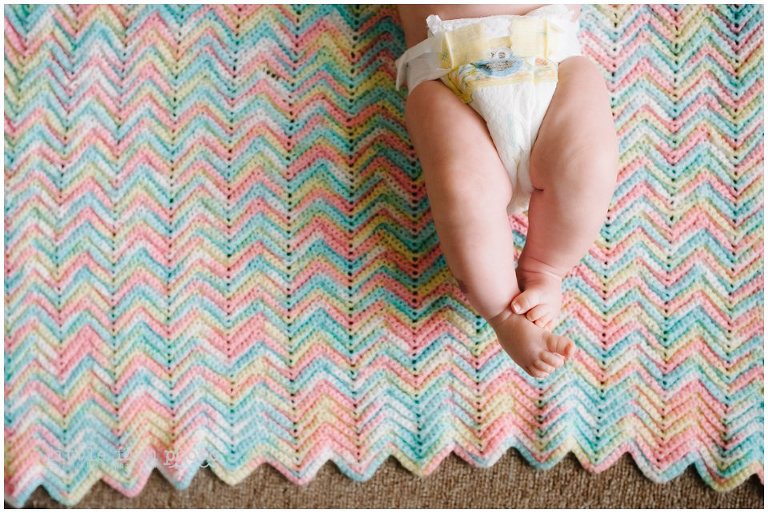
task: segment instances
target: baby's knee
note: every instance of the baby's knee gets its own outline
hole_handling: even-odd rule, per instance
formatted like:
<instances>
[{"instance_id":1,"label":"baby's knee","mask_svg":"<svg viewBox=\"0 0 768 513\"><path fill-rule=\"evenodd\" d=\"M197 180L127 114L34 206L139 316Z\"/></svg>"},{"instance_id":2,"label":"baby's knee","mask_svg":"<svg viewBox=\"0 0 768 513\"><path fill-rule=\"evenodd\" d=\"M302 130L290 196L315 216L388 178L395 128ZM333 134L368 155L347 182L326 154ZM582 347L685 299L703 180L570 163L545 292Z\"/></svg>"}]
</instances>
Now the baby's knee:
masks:
<instances>
[{"instance_id":1,"label":"baby's knee","mask_svg":"<svg viewBox=\"0 0 768 513\"><path fill-rule=\"evenodd\" d=\"M569 163L561 168L557 179L565 193L590 190L597 194L606 193L613 190L618 172L618 155L616 147L610 138L610 134L607 134L604 142L595 142L591 144L585 144L569 152Z\"/></svg>"}]
</instances>

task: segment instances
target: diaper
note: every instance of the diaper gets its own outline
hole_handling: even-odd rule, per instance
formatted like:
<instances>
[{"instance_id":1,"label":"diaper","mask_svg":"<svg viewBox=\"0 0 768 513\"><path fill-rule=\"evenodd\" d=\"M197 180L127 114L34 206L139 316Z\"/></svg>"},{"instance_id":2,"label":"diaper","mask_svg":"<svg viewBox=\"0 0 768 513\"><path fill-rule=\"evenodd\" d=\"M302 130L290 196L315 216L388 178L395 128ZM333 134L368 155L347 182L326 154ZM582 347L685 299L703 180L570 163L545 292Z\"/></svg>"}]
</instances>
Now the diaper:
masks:
<instances>
[{"instance_id":1,"label":"diaper","mask_svg":"<svg viewBox=\"0 0 768 513\"><path fill-rule=\"evenodd\" d=\"M470 105L486 122L493 141L513 185L513 196L506 210L511 215L527 210L533 188L529 173L530 152L556 87L558 63L568 57L582 54L578 37L579 23L571 20L572 12L563 5L547 5L523 15L498 15L476 18L442 20L436 15L427 16L428 38L407 50L397 61L397 89L406 81L410 93L421 81L439 79L464 102Z\"/></svg>"}]
</instances>

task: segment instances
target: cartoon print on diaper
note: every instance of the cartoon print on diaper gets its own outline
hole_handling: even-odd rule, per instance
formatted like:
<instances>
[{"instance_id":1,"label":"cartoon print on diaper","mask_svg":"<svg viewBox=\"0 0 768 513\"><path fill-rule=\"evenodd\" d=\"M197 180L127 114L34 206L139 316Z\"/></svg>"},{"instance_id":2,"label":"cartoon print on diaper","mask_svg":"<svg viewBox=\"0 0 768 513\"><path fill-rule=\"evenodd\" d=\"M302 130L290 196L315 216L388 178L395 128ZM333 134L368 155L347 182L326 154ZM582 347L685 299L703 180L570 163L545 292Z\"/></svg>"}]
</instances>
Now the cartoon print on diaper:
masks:
<instances>
[{"instance_id":1,"label":"cartoon print on diaper","mask_svg":"<svg viewBox=\"0 0 768 513\"><path fill-rule=\"evenodd\" d=\"M491 58L487 60L475 62L471 64L476 68L478 72L482 74L486 77L508 77L513 75L521 70L525 64L524 59L512 55L509 49L495 49L490 52Z\"/></svg>"},{"instance_id":2,"label":"cartoon print on diaper","mask_svg":"<svg viewBox=\"0 0 768 513\"><path fill-rule=\"evenodd\" d=\"M503 60L514 57L514 55L511 50L512 49L506 48L495 48L490 50L490 60Z\"/></svg>"},{"instance_id":3,"label":"cartoon print on diaper","mask_svg":"<svg viewBox=\"0 0 768 513\"><path fill-rule=\"evenodd\" d=\"M495 48L488 51L490 58L476 61L456 67L443 77L443 81L464 103L471 103L473 90L478 87L492 86L530 81L537 82L557 80L557 64L552 61L538 57L531 57L523 58L512 54L509 48Z\"/></svg>"}]
</instances>

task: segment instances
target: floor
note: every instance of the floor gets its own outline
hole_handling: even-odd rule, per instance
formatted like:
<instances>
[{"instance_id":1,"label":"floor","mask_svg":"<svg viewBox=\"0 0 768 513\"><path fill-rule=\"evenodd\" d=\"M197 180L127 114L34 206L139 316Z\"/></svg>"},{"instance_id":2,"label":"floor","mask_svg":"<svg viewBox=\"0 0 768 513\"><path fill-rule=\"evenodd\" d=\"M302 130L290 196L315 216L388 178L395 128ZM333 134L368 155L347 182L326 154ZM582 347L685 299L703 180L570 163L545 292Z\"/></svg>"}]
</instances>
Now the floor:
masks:
<instances>
[{"instance_id":1,"label":"floor","mask_svg":"<svg viewBox=\"0 0 768 513\"><path fill-rule=\"evenodd\" d=\"M469 508L764 508L764 487L755 475L731 492L716 492L707 486L691 466L677 479L665 484L657 484L644 477L629 456L624 455L616 465L599 474L591 474L583 469L572 454L552 469L545 471L535 470L513 449L489 469L476 469L453 454L443 462L435 473L423 479L411 474L391 457L365 484L351 481L331 463L326 464L311 483L304 487L295 486L269 465L263 465L237 486L231 487L222 482L208 469L201 469L187 490L175 491L157 471L153 472L142 494L133 499L127 499L101 481L76 507L167 508L213 507L290 508ZM60 507L39 487L28 501L25 507Z\"/></svg>"}]
</instances>

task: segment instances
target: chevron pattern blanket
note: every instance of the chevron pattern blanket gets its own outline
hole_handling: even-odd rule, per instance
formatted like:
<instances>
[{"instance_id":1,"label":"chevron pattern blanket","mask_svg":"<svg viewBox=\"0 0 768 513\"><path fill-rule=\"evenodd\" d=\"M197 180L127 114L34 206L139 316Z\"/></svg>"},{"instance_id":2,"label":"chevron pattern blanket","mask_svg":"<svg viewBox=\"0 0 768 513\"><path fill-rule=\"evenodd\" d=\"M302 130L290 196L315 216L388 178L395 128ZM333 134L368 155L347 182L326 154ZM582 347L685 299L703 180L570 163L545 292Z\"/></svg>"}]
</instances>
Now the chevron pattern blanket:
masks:
<instances>
[{"instance_id":1,"label":"chevron pattern blanket","mask_svg":"<svg viewBox=\"0 0 768 513\"><path fill-rule=\"evenodd\" d=\"M403 124L404 92L394 90L394 61L405 48L396 13L392 6L20 6L5 6L5 498L20 506L39 485L64 505L76 504L100 478L126 495L138 495L154 467L180 489L204 466L228 483L237 484L258 466L268 463L296 483L307 483L329 459L354 480L367 480L389 456L416 474L429 475L451 451L478 468L490 466L512 447L538 468L550 468L571 452L588 471L601 472L627 452L647 478L664 483L691 466L716 490L732 489L756 473L763 480L763 11L761 6L583 6L581 37L585 53L604 71L621 140L621 172L609 215L593 248L566 280L564 316L556 330L575 339L580 356L544 381L529 377L499 348L492 331L466 304L442 259L416 157ZM526 218L511 218L518 248L525 242Z\"/></svg>"}]
</instances>

